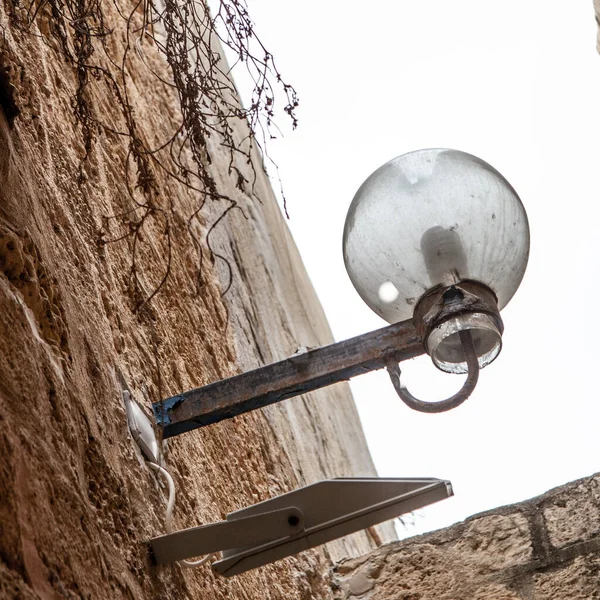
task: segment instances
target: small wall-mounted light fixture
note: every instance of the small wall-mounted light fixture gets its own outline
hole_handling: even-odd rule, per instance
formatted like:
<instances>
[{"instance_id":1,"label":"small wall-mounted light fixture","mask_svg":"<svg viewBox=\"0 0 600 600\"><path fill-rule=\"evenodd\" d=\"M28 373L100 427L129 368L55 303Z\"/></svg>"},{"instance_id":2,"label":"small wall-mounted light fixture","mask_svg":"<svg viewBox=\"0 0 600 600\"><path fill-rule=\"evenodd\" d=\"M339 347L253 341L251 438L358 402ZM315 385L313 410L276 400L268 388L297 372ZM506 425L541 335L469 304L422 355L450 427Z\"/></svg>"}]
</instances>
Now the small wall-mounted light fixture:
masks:
<instances>
[{"instance_id":1,"label":"small wall-mounted light fixture","mask_svg":"<svg viewBox=\"0 0 600 600\"><path fill-rule=\"evenodd\" d=\"M407 479L393 478L340 478L316 483L228 514L226 520L186 529L153 538L149 543L156 564L172 563L200 555L223 551L222 558L212 564L213 571L225 576L236 575L314 547L452 496L452 488L449 481L431 478Z\"/></svg>"},{"instance_id":2,"label":"small wall-mounted light fixture","mask_svg":"<svg viewBox=\"0 0 600 600\"><path fill-rule=\"evenodd\" d=\"M492 362L500 352L503 327L499 312L512 297L524 276L529 250L529 226L524 208L514 189L494 168L476 157L456 150L432 149L407 153L381 166L360 187L350 207L345 225L343 247L345 264L352 283L365 302L391 326L306 353L157 402L152 408L166 438L292 397L375 369L386 368L401 399L411 408L424 412L439 412L456 407L468 397L476 385L480 369ZM461 391L442 402L420 402L401 385L398 363L428 352L437 368L450 373L469 373Z\"/></svg>"}]
</instances>

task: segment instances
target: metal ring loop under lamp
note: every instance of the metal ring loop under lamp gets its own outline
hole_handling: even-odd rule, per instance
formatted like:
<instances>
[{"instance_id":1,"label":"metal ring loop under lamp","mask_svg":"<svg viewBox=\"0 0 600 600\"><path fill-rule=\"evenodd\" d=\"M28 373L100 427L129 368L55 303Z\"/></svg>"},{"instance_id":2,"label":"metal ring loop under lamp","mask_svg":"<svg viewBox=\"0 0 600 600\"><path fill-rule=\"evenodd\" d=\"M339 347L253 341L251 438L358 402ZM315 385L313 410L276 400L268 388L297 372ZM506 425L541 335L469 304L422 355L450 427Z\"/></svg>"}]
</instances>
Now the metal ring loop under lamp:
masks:
<instances>
[{"instance_id":1,"label":"metal ring loop under lamp","mask_svg":"<svg viewBox=\"0 0 600 600\"><path fill-rule=\"evenodd\" d=\"M473 342L472 336L470 330L461 330L459 334L468 368L467 378L462 387L458 392L451 397L445 400L436 402L424 402L414 397L400 381L401 371L398 363L387 364L386 367L395 390L404 403L414 410L425 413L439 413L448 411L461 405L470 395L473 391L478 381L479 371L479 363Z\"/></svg>"}]
</instances>

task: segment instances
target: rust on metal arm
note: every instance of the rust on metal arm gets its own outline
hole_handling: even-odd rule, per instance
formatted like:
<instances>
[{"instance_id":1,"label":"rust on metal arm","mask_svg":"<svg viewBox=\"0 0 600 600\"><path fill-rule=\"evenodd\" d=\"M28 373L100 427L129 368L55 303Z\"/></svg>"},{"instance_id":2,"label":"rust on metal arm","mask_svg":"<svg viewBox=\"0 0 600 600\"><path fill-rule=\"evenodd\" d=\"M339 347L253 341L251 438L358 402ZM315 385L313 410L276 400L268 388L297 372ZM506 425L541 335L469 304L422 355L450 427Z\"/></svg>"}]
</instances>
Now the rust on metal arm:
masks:
<instances>
[{"instance_id":1,"label":"rust on metal arm","mask_svg":"<svg viewBox=\"0 0 600 600\"><path fill-rule=\"evenodd\" d=\"M172 437L199 427L211 424L302 394L384 367L394 361L400 362L425 353L421 338L416 330L412 320L408 320L337 343L294 356L278 362L180 394L153 404L157 424L162 427L164 438Z\"/></svg>"}]
</instances>

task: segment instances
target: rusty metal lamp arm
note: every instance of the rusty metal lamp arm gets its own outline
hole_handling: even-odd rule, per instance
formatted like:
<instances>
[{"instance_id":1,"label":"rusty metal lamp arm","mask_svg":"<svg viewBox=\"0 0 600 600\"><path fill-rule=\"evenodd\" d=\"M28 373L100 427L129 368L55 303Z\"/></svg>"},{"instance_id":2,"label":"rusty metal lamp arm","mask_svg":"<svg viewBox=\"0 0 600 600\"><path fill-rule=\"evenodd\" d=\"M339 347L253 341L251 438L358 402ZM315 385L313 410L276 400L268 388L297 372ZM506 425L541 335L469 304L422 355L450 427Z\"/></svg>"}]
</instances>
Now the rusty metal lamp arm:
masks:
<instances>
[{"instance_id":1,"label":"rusty metal lamp arm","mask_svg":"<svg viewBox=\"0 0 600 600\"><path fill-rule=\"evenodd\" d=\"M211 424L296 396L375 370L384 368L392 362L400 362L426 353L422 339L412 319L405 321L337 343L292 356L284 360L171 397L152 404L157 425L162 429L163 438L169 438L200 427Z\"/></svg>"},{"instance_id":2,"label":"rusty metal lamp arm","mask_svg":"<svg viewBox=\"0 0 600 600\"><path fill-rule=\"evenodd\" d=\"M472 336L470 330L459 332L460 339L465 355L468 367L468 375L461 389L451 397L443 401L431 402L424 402L414 397L400 381L401 371L397 363L389 363L386 367L395 390L404 403L412 409L420 412L429 413L439 413L448 411L461 405L471 394L475 388L478 380L479 372L479 363L473 342Z\"/></svg>"},{"instance_id":3,"label":"rusty metal lamp arm","mask_svg":"<svg viewBox=\"0 0 600 600\"><path fill-rule=\"evenodd\" d=\"M292 356L284 360L171 397L152 404L157 425L162 429L163 438L167 438L226 419L375 370L387 368L395 388L401 399L410 407L421 412L433 413L446 411L459 405L471 394L478 380L479 363L472 332L478 329L458 330L468 376L463 388L448 400L432 403L419 401L401 385L398 363L428 353L433 356L435 351L426 346L431 333L470 315L487 315L494 318L500 332L502 327L493 293L479 283L466 281L447 288L441 286L428 292L417 305L414 318L337 343Z\"/></svg>"}]
</instances>

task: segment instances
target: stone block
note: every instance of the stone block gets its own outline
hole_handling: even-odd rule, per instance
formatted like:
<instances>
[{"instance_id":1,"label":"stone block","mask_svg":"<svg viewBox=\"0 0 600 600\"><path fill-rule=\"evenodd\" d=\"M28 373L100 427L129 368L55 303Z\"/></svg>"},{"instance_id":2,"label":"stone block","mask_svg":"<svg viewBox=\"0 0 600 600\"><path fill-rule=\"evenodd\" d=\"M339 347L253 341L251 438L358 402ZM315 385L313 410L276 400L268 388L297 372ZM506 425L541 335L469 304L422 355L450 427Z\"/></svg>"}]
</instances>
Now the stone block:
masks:
<instances>
[{"instance_id":1,"label":"stone block","mask_svg":"<svg viewBox=\"0 0 600 600\"><path fill-rule=\"evenodd\" d=\"M470 569L478 573L494 572L526 563L531 558L532 550L529 527L527 520L520 512L505 515L495 514L473 519L465 524L465 528L462 533L448 549L456 559L469 565Z\"/></svg>"},{"instance_id":2,"label":"stone block","mask_svg":"<svg viewBox=\"0 0 600 600\"><path fill-rule=\"evenodd\" d=\"M577 483L576 487L567 489L556 495L544 509L544 517L550 541L555 548L559 548L578 542L587 540L600 535L600 475Z\"/></svg>"},{"instance_id":3,"label":"stone block","mask_svg":"<svg viewBox=\"0 0 600 600\"><path fill-rule=\"evenodd\" d=\"M600 557L588 555L578 557L577 559L558 570L554 569L546 572L538 573L534 576L534 600L595 600L600 599Z\"/></svg>"}]
</instances>

